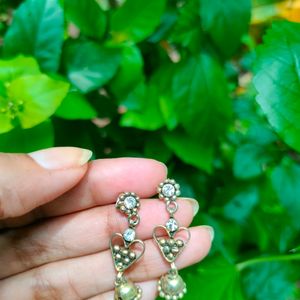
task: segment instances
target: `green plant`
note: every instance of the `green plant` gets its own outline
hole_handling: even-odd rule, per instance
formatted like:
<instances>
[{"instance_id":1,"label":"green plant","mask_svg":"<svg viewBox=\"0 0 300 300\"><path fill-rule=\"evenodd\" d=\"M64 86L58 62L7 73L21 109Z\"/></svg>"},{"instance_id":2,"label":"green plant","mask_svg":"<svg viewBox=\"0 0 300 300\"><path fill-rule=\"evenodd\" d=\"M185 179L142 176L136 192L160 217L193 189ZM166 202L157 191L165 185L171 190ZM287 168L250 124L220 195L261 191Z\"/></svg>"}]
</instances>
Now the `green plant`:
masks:
<instances>
[{"instance_id":1,"label":"green plant","mask_svg":"<svg viewBox=\"0 0 300 300\"><path fill-rule=\"evenodd\" d=\"M216 230L215 242L209 257L204 261L181 272L188 282L189 292L186 299L229 300L233 299L278 300L299 299L300 216L300 103L300 25L294 21L300 21L296 4L289 6L291 1L257 0L239 0L190 0L114 1L96 0L37 0L9 1L0 2L0 32L2 36L0 70L0 151L27 152L51 146L71 145L92 149L96 158L125 156L138 156L154 158L167 163L172 176L182 183L183 194L199 199L201 210L193 224L211 224Z\"/></svg>"}]
</instances>

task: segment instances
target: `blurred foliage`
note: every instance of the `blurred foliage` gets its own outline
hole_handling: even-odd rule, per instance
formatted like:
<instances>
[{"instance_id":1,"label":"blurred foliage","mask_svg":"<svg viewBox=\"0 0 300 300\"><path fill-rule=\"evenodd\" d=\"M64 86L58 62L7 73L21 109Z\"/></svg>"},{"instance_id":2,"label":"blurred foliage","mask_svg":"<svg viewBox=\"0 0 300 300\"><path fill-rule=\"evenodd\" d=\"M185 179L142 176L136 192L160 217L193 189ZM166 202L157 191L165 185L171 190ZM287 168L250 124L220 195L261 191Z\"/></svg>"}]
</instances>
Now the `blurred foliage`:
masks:
<instances>
[{"instance_id":1,"label":"blurred foliage","mask_svg":"<svg viewBox=\"0 0 300 300\"><path fill-rule=\"evenodd\" d=\"M185 299L226 300L250 299L259 300L300 300L300 234L300 103L300 13L300 1L251 0L153 0L149 1L133 0L27 0L23 1L1 0L0 7L1 60L0 66L0 151L25 152L52 146L71 145L89 148L94 151L94 158L125 156L151 157L162 161L169 165L170 174L182 184L182 194L199 199L201 211L192 224L211 224L217 231L210 256L202 262L182 271L190 289Z\"/></svg>"}]
</instances>

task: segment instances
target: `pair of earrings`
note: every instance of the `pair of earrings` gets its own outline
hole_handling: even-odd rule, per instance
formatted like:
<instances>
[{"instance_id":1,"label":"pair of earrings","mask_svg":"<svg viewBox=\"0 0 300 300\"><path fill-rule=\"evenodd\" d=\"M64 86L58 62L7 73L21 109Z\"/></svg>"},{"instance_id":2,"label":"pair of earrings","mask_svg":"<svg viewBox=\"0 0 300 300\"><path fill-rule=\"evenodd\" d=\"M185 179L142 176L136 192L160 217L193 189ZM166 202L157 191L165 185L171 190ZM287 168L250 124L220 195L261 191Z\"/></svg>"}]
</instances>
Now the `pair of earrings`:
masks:
<instances>
[{"instance_id":1,"label":"pair of earrings","mask_svg":"<svg viewBox=\"0 0 300 300\"><path fill-rule=\"evenodd\" d=\"M170 300L176 300L182 298L186 292L186 284L178 273L175 261L190 239L190 231L184 227L179 227L178 223L174 217L174 215L178 209L177 197L180 195L180 186L172 179L167 179L158 185L158 193L159 199L164 200L166 205L166 209L169 214L169 218L165 225L159 225L154 228L153 233L153 237L159 248L163 257L170 265L170 269L167 274L163 275L158 282L158 292L161 297ZM115 300L139 300L142 296L142 289L126 278L124 274L125 270L141 258L145 250L145 246L144 242L136 238L135 228L140 222L138 211L140 207L140 199L133 191L120 194L116 203L116 208L126 215L128 220L128 227L123 234L119 233L114 233L110 240L110 247L115 268L117 272L115 283Z\"/></svg>"}]
</instances>

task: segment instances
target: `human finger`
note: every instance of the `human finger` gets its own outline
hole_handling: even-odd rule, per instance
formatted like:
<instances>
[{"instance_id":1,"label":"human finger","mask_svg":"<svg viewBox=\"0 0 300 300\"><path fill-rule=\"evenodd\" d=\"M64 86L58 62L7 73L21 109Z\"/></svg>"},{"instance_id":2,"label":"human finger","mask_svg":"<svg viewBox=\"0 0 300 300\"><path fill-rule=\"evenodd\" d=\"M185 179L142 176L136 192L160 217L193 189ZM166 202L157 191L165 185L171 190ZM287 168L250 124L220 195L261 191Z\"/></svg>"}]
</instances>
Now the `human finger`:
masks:
<instances>
[{"instance_id":1,"label":"human finger","mask_svg":"<svg viewBox=\"0 0 300 300\"><path fill-rule=\"evenodd\" d=\"M21 216L37 207L55 199L76 185L83 176L87 168L86 163L91 156L91 151L73 147L60 147L56 148L51 148L38 151L28 154L16 154L0 153L0 167L2 175L0 178L0 219L4 219Z\"/></svg>"},{"instance_id":2,"label":"human finger","mask_svg":"<svg viewBox=\"0 0 300 300\"><path fill-rule=\"evenodd\" d=\"M49 217L67 214L86 209L96 206L108 204L115 202L117 197L121 192L128 191L135 191L140 197L145 198L153 196L156 192L157 185L166 178L167 170L165 165L155 160L139 158L117 158L115 159L105 159L95 160L90 163L87 173L78 185L68 192L62 195L52 202L40 207L28 215L24 216L22 220L10 220L6 222L6 227L13 227L27 224L35 220L36 216Z\"/></svg>"},{"instance_id":3,"label":"human finger","mask_svg":"<svg viewBox=\"0 0 300 300\"><path fill-rule=\"evenodd\" d=\"M42 299L85 299L112 290L114 286L115 274L110 251L107 250L100 253L74 258L52 263L3 279L0 283L0 299L5 300L10 299L21 300ZM145 241L145 253L139 262L127 273L129 278L136 282L148 281L156 278L167 272L170 266L162 257L152 239ZM191 264L198 262L206 256L211 246L212 232L210 227L206 226L190 227L191 237L190 242L176 261L178 268L182 268ZM15 291L22 291L21 299Z\"/></svg>"},{"instance_id":4,"label":"human finger","mask_svg":"<svg viewBox=\"0 0 300 300\"><path fill-rule=\"evenodd\" d=\"M128 226L127 221L123 214L117 212L114 205L106 205L106 206L94 208L80 212L60 217L53 218L44 222L23 228L8 231L0 236L0 265L5 265L5 268L0 268L0 278L4 278L23 271L51 262L90 254L105 250L109 248L109 240L113 232L119 232L123 233ZM141 200L140 217L142 221L137 228L137 236L143 240L151 238L153 229L156 224L164 224L167 219L168 215L165 209L165 204L157 199ZM198 202L193 199L186 199L182 198L177 200L180 207L176 215L179 223L183 226L189 226L193 218L193 216L198 210Z\"/></svg>"}]
</instances>

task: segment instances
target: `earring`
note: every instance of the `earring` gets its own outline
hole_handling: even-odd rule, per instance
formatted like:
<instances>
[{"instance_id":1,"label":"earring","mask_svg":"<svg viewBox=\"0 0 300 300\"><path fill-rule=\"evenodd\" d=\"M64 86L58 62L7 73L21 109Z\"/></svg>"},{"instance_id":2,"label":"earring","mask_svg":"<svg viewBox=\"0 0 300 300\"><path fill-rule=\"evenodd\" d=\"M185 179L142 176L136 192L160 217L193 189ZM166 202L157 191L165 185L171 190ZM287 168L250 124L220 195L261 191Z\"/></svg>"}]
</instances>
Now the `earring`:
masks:
<instances>
[{"instance_id":1,"label":"earring","mask_svg":"<svg viewBox=\"0 0 300 300\"><path fill-rule=\"evenodd\" d=\"M169 214L169 218L165 225L166 226L160 225L156 226L153 231L153 237L157 244L164 258L170 265L170 269L167 274L163 275L158 282L158 288L159 296L168 300L176 300L182 298L187 291L185 282L179 274L176 266L175 261L190 240L190 232L188 228L180 227L174 216L178 208L177 198L180 194L180 186L172 179L167 179L163 182L159 184L158 191L159 199L164 200L166 205L166 209Z\"/></svg>"},{"instance_id":2,"label":"earring","mask_svg":"<svg viewBox=\"0 0 300 300\"><path fill-rule=\"evenodd\" d=\"M119 233L114 233L110 239L110 247L114 265L117 272L115 283L115 293L114 300L139 300L142 296L142 292L141 288L125 277L124 272L133 264L141 258L145 250L145 246L142 240L136 239L135 227L139 224L140 220L138 212L140 205L139 197L134 192L126 192L119 195L115 206L115 208L126 215L128 220L128 227L123 234Z\"/></svg>"}]
</instances>

